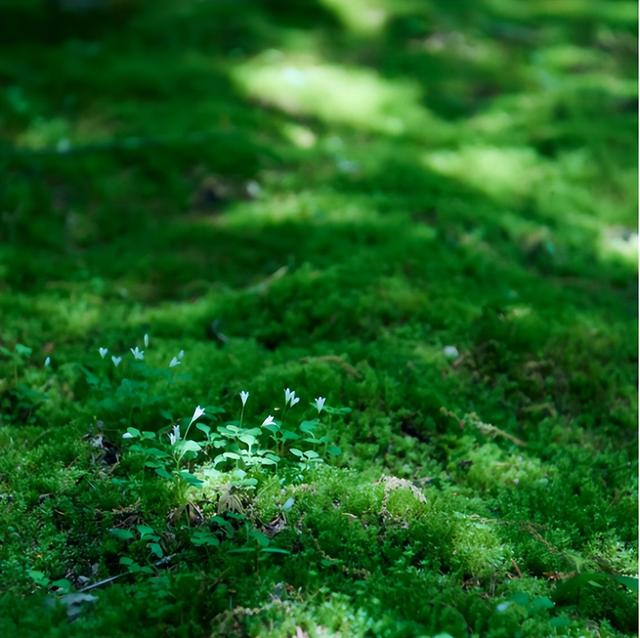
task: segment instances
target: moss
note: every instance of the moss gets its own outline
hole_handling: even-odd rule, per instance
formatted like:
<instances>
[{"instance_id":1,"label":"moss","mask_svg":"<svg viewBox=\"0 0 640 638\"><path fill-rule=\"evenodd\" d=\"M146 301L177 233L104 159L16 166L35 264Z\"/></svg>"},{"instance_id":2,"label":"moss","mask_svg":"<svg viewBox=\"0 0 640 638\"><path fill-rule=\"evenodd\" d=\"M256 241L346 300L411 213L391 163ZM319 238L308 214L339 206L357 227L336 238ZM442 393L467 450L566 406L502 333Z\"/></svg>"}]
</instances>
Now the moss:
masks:
<instances>
[{"instance_id":1,"label":"moss","mask_svg":"<svg viewBox=\"0 0 640 638\"><path fill-rule=\"evenodd\" d=\"M636 168L636 10L630 1L448 3L410 0L205 2L189 1L103 3L97 13L52 11L36 0L3 8L0 23L0 150L2 227L0 231L0 561L3 567L0 635L41 636L382 636L620 636L637 634L633 576L637 564ZM216 456L188 463L191 485L161 478L122 436L129 426L154 434L142 446L164 448L170 426L205 405L209 428L239 419L241 389L252 392L243 417L248 425L283 415L282 390L293 387L302 399L293 414L312 419L314 396L351 410L321 415L317 433L342 449L337 457L317 443L324 464L304 469L292 455L277 468L251 468L247 474L208 474ZM78 609L65 608L63 592L116 576ZM135 362L128 351L151 335L144 362ZM244 514L218 517L221 496ZM206 433L193 427L190 435L202 443Z\"/></svg>"}]
</instances>

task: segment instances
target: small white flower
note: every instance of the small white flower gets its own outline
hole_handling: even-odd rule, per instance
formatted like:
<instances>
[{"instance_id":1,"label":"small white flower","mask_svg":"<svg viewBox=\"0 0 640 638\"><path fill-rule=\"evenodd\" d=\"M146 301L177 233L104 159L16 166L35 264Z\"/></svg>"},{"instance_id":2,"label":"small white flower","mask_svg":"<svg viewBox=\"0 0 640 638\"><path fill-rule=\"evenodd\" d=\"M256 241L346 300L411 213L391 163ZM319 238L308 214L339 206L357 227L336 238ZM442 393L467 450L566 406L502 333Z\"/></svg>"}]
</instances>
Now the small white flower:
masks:
<instances>
[{"instance_id":1,"label":"small white flower","mask_svg":"<svg viewBox=\"0 0 640 638\"><path fill-rule=\"evenodd\" d=\"M443 353L447 359L453 360L458 358L459 356L459 352L456 346L450 345L448 345L443 348Z\"/></svg>"},{"instance_id":2,"label":"small white flower","mask_svg":"<svg viewBox=\"0 0 640 638\"><path fill-rule=\"evenodd\" d=\"M170 362L169 365L170 368L176 367L176 366L180 365L181 361L176 357L173 357Z\"/></svg>"},{"instance_id":3,"label":"small white flower","mask_svg":"<svg viewBox=\"0 0 640 638\"><path fill-rule=\"evenodd\" d=\"M134 348L130 348L130 350L132 354L136 360L143 360L144 358L144 351L140 350L137 346Z\"/></svg>"},{"instance_id":4,"label":"small white flower","mask_svg":"<svg viewBox=\"0 0 640 638\"><path fill-rule=\"evenodd\" d=\"M274 417L270 415L262 422L261 427L263 426L270 425L274 423Z\"/></svg>"},{"instance_id":5,"label":"small white flower","mask_svg":"<svg viewBox=\"0 0 640 638\"><path fill-rule=\"evenodd\" d=\"M168 433L169 440L171 445L174 446L181 438L180 430L180 426L177 424L172 426L172 432Z\"/></svg>"},{"instance_id":6,"label":"small white flower","mask_svg":"<svg viewBox=\"0 0 640 638\"><path fill-rule=\"evenodd\" d=\"M247 401L249 397L249 392L247 391L241 391L240 394L240 396L243 407L245 406Z\"/></svg>"},{"instance_id":7,"label":"small white flower","mask_svg":"<svg viewBox=\"0 0 640 638\"><path fill-rule=\"evenodd\" d=\"M296 403L298 403L300 399L296 397L296 394L294 390L290 390L289 388L286 388L284 392L285 392L285 406L289 404L292 408Z\"/></svg>"},{"instance_id":8,"label":"small white flower","mask_svg":"<svg viewBox=\"0 0 640 638\"><path fill-rule=\"evenodd\" d=\"M122 436L123 439L132 439L133 437L133 435L131 433L127 432L125 432Z\"/></svg>"},{"instance_id":9,"label":"small white flower","mask_svg":"<svg viewBox=\"0 0 640 638\"><path fill-rule=\"evenodd\" d=\"M193 423L203 415L205 414L205 409L201 407L198 405L195 409L194 413L190 421L189 426Z\"/></svg>"},{"instance_id":10,"label":"small white flower","mask_svg":"<svg viewBox=\"0 0 640 638\"><path fill-rule=\"evenodd\" d=\"M101 358L104 359L105 357L108 353L108 348L100 347L98 350L99 353Z\"/></svg>"},{"instance_id":11,"label":"small white flower","mask_svg":"<svg viewBox=\"0 0 640 638\"><path fill-rule=\"evenodd\" d=\"M326 398L320 396L314 399L314 404L318 412L318 414L320 414L324 408L325 402L326 402Z\"/></svg>"},{"instance_id":12,"label":"small white flower","mask_svg":"<svg viewBox=\"0 0 640 638\"><path fill-rule=\"evenodd\" d=\"M114 356L111 357L113 363L116 368L118 367L122 360L122 357Z\"/></svg>"},{"instance_id":13,"label":"small white flower","mask_svg":"<svg viewBox=\"0 0 640 638\"><path fill-rule=\"evenodd\" d=\"M145 348L148 348L149 346L149 335L146 333L145 332L143 339Z\"/></svg>"},{"instance_id":14,"label":"small white flower","mask_svg":"<svg viewBox=\"0 0 640 638\"><path fill-rule=\"evenodd\" d=\"M185 355L185 351L184 350L180 350L177 358L181 361L182 361Z\"/></svg>"}]
</instances>

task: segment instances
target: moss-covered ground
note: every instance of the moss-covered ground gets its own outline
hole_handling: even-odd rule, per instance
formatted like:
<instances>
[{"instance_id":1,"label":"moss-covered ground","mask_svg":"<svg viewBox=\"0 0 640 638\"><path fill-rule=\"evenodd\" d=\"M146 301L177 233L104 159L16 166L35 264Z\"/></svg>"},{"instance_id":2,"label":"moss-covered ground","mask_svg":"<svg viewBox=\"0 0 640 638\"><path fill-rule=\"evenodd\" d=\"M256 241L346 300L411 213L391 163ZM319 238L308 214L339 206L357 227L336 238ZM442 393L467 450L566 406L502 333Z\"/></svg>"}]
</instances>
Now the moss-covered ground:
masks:
<instances>
[{"instance_id":1,"label":"moss-covered ground","mask_svg":"<svg viewBox=\"0 0 640 638\"><path fill-rule=\"evenodd\" d=\"M7 638L100 636L460 637L631 636L637 632L636 2L621 0L160 0L118 3L103 12L59 13L43 1L4 2L0 9L0 635ZM267 415L300 438L277 445L278 466L244 453ZM187 423L197 404L206 409L181 447L169 446L170 425ZM240 419L240 390L249 390L241 441L225 426ZM293 388L302 401L284 412L283 389ZM328 399L317 424L311 401L319 395ZM144 360L135 360L129 348L144 349ZM180 448L181 466L166 462ZM301 458L309 448L323 460Z\"/></svg>"}]
</instances>

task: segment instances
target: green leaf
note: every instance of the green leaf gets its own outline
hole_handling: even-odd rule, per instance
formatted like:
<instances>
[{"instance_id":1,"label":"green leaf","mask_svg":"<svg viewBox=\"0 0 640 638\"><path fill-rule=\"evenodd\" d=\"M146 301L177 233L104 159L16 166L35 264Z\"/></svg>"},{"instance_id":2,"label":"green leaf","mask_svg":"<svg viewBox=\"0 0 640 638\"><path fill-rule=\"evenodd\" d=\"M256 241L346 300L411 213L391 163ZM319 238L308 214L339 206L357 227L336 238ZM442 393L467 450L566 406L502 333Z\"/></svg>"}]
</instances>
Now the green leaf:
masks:
<instances>
[{"instance_id":1,"label":"green leaf","mask_svg":"<svg viewBox=\"0 0 640 638\"><path fill-rule=\"evenodd\" d=\"M50 587L55 587L63 593L68 593L72 590L73 584L67 579L63 578L52 582Z\"/></svg>"},{"instance_id":2,"label":"green leaf","mask_svg":"<svg viewBox=\"0 0 640 638\"><path fill-rule=\"evenodd\" d=\"M181 440L176 443L175 448L179 451L183 453L188 452L192 452L196 453L201 452L202 448L197 442L190 440Z\"/></svg>"},{"instance_id":3,"label":"green leaf","mask_svg":"<svg viewBox=\"0 0 640 638\"><path fill-rule=\"evenodd\" d=\"M291 448L290 451L293 455L299 458L301 458L305 455L304 454L301 450L295 448Z\"/></svg>"},{"instance_id":4,"label":"green leaf","mask_svg":"<svg viewBox=\"0 0 640 638\"><path fill-rule=\"evenodd\" d=\"M20 343L15 344L15 352L20 355L23 356L29 357L32 353L32 348L31 348Z\"/></svg>"},{"instance_id":5,"label":"green leaf","mask_svg":"<svg viewBox=\"0 0 640 638\"><path fill-rule=\"evenodd\" d=\"M300 424L299 428L303 433L313 434L319 423L318 420L312 420L308 421L304 421Z\"/></svg>"},{"instance_id":6,"label":"green leaf","mask_svg":"<svg viewBox=\"0 0 640 638\"><path fill-rule=\"evenodd\" d=\"M556 605L548 597L542 596L543 597L538 597L532 600L529 609L532 611L547 610L552 608Z\"/></svg>"},{"instance_id":7,"label":"green leaf","mask_svg":"<svg viewBox=\"0 0 640 638\"><path fill-rule=\"evenodd\" d=\"M197 487L204 485L204 482L189 472L185 470L181 470L179 474L182 479L187 483L192 486Z\"/></svg>"},{"instance_id":8,"label":"green leaf","mask_svg":"<svg viewBox=\"0 0 640 638\"><path fill-rule=\"evenodd\" d=\"M241 431L239 427L232 425L225 426L221 426L216 429L222 435L228 438L236 438Z\"/></svg>"},{"instance_id":9,"label":"green leaf","mask_svg":"<svg viewBox=\"0 0 640 638\"><path fill-rule=\"evenodd\" d=\"M149 544L149 548L152 553L159 558L162 558L164 554L162 549L160 545L156 542Z\"/></svg>"},{"instance_id":10,"label":"green leaf","mask_svg":"<svg viewBox=\"0 0 640 638\"><path fill-rule=\"evenodd\" d=\"M287 555L291 554L291 552L287 550L276 547L266 547L262 549L261 548L261 553L270 553L287 554Z\"/></svg>"},{"instance_id":11,"label":"green leaf","mask_svg":"<svg viewBox=\"0 0 640 638\"><path fill-rule=\"evenodd\" d=\"M218 546L219 542L218 538L211 532L208 530L203 530L201 529L194 532L191 537L191 541L194 545L201 546L205 545L210 546Z\"/></svg>"},{"instance_id":12,"label":"green leaf","mask_svg":"<svg viewBox=\"0 0 640 638\"><path fill-rule=\"evenodd\" d=\"M170 455L163 450L154 447L150 447L143 450L146 455L155 457L159 459L168 458Z\"/></svg>"},{"instance_id":13,"label":"green leaf","mask_svg":"<svg viewBox=\"0 0 640 638\"><path fill-rule=\"evenodd\" d=\"M239 435L239 440L246 444L248 447L252 447L256 442L256 438L253 436L248 434L244 434L240 436Z\"/></svg>"},{"instance_id":14,"label":"green leaf","mask_svg":"<svg viewBox=\"0 0 640 638\"><path fill-rule=\"evenodd\" d=\"M277 434L280 430L280 426L274 423L270 424L268 424L262 427L267 430L273 434Z\"/></svg>"},{"instance_id":15,"label":"green leaf","mask_svg":"<svg viewBox=\"0 0 640 638\"><path fill-rule=\"evenodd\" d=\"M28 576L32 579L35 584L45 587L49 585L49 579L43 572L36 570L27 570Z\"/></svg>"},{"instance_id":16,"label":"green leaf","mask_svg":"<svg viewBox=\"0 0 640 638\"><path fill-rule=\"evenodd\" d=\"M125 529L117 528L110 528L109 533L113 536L121 540L126 541L132 540L135 536L134 533L129 530Z\"/></svg>"},{"instance_id":17,"label":"green leaf","mask_svg":"<svg viewBox=\"0 0 640 638\"><path fill-rule=\"evenodd\" d=\"M148 536L153 535L155 535L155 532L153 528L149 526L145 525L137 525L136 528L138 531L140 535L141 539L143 539Z\"/></svg>"},{"instance_id":18,"label":"green leaf","mask_svg":"<svg viewBox=\"0 0 640 638\"><path fill-rule=\"evenodd\" d=\"M512 601L521 606L527 606L529 603L531 598L529 594L525 592L515 592L511 597Z\"/></svg>"},{"instance_id":19,"label":"green leaf","mask_svg":"<svg viewBox=\"0 0 640 638\"><path fill-rule=\"evenodd\" d=\"M211 427L203 423L196 423L196 428L202 432L203 432L208 438L211 431Z\"/></svg>"}]
</instances>

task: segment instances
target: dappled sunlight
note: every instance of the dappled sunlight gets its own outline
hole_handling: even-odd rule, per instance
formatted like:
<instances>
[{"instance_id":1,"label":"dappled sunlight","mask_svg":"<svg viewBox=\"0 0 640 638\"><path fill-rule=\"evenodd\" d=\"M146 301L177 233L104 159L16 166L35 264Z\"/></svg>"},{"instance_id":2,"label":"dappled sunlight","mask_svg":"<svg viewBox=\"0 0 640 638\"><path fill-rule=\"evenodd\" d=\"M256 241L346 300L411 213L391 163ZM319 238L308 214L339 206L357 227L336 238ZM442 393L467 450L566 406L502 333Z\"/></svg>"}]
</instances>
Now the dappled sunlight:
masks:
<instances>
[{"instance_id":1,"label":"dappled sunlight","mask_svg":"<svg viewBox=\"0 0 640 638\"><path fill-rule=\"evenodd\" d=\"M388 0L354 0L350 2L343 2L340 0L322 0L323 4L336 13L344 24L355 33L371 34L379 32L383 28L388 17L389 5L393 3ZM400 3L396 1L395 5L400 4L408 4L406 0Z\"/></svg>"},{"instance_id":2,"label":"dappled sunlight","mask_svg":"<svg viewBox=\"0 0 640 638\"><path fill-rule=\"evenodd\" d=\"M630 266L636 265L638 258L638 235L637 231L627 228L621 227L609 227L603 229L600 238L600 251L602 256L609 259L614 258L620 259Z\"/></svg>"},{"instance_id":3,"label":"dappled sunlight","mask_svg":"<svg viewBox=\"0 0 640 638\"><path fill-rule=\"evenodd\" d=\"M500 147L472 145L456 150L441 150L425 153L423 161L427 167L448 177L452 177L506 204L514 203L532 193L545 177L546 165L530 147Z\"/></svg>"},{"instance_id":4,"label":"dappled sunlight","mask_svg":"<svg viewBox=\"0 0 640 638\"><path fill-rule=\"evenodd\" d=\"M411 40L409 44L409 50L413 52L426 52L435 59L443 63L450 64L452 60L473 64L475 67L500 69L501 65L508 64L507 53L499 43L479 37L475 34L462 31L449 30L431 33L425 37Z\"/></svg>"},{"instance_id":5,"label":"dappled sunlight","mask_svg":"<svg viewBox=\"0 0 640 638\"><path fill-rule=\"evenodd\" d=\"M374 131L392 135L397 135L419 130L427 136L438 133L443 124L433 115L420 105L418 86L410 82L387 80L371 69L333 65L306 56L294 56L278 51L268 51L249 62L236 68L234 75L239 86L251 97L295 115L315 117L326 124L348 125L364 131Z\"/></svg>"},{"instance_id":6,"label":"dappled sunlight","mask_svg":"<svg viewBox=\"0 0 640 638\"><path fill-rule=\"evenodd\" d=\"M40 638L52 629L69 637L110 635L296 638L446 636L624 638L637 630L637 157L637 45L634 0L303 0L30 0L0 8L0 161L5 179L0 195L0 528L4 594L0 596L0 635ZM57 10L55 4L83 4L84 11Z\"/></svg>"},{"instance_id":7,"label":"dappled sunlight","mask_svg":"<svg viewBox=\"0 0 640 638\"><path fill-rule=\"evenodd\" d=\"M384 35L384 31L396 20L407 20L417 22L430 18L440 10L436 3L428 2L421 0L352 0L345 2L338 0L320 0L322 4L335 13L345 27L356 37L372 37ZM436 39L440 34L434 34ZM420 41L413 41L413 45ZM457 35L457 31L451 33ZM437 49L441 48L436 44Z\"/></svg>"},{"instance_id":8,"label":"dappled sunlight","mask_svg":"<svg viewBox=\"0 0 640 638\"><path fill-rule=\"evenodd\" d=\"M292 123L285 123L282 128L283 133L287 139L291 141L291 143L300 148L307 149L311 148L316 144L317 138L313 131L306 127Z\"/></svg>"}]
</instances>

